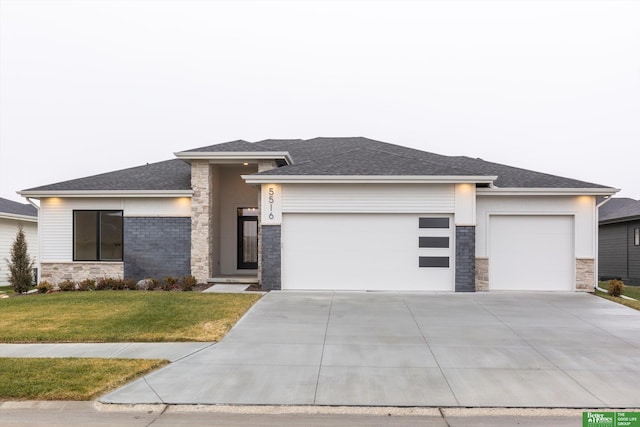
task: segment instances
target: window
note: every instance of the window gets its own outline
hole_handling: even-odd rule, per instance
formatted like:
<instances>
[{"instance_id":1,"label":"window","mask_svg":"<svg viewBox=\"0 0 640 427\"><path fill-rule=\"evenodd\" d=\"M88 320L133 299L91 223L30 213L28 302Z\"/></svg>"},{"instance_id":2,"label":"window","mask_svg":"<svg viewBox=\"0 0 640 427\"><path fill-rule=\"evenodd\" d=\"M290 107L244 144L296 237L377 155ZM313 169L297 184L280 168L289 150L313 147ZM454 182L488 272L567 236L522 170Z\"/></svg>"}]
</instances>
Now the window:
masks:
<instances>
[{"instance_id":1,"label":"window","mask_svg":"<svg viewBox=\"0 0 640 427\"><path fill-rule=\"evenodd\" d=\"M419 259L419 268L428 267L442 267L449 268L449 257L427 256L420 256Z\"/></svg>"},{"instance_id":2,"label":"window","mask_svg":"<svg viewBox=\"0 0 640 427\"><path fill-rule=\"evenodd\" d=\"M419 228L449 228L449 218L445 217L429 217L425 218L419 218Z\"/></svg>"},{"instance_id":3,"label":"window","mask_svg":"<svg viewBox=\"0 0 640 427\"><path fill-rule=\"evenodd\" d=\"M634 245L636 246L640 246L640 228L636 228L635 230L634 228Z\"/></svg>"},{"instance_id":4,"label":"window","mask_svg":"<svg viewBox=\"0 0 640 427\"><path fill-rule=\"evenodd\" d=\"M74 261L122 261L123 257L123 215L122 211L106 211L86 210L86 211L73 211L73 251Z\"/></svg>"},{"instance_id":5,"label":"window","mask_svg":"<svg viewBox=\"0 0 640 427\"><path fill-rule=\"evenodd\" d=\"M449 237L419 237L419 248L449 248Z\"/></svg>"}]
</instances>

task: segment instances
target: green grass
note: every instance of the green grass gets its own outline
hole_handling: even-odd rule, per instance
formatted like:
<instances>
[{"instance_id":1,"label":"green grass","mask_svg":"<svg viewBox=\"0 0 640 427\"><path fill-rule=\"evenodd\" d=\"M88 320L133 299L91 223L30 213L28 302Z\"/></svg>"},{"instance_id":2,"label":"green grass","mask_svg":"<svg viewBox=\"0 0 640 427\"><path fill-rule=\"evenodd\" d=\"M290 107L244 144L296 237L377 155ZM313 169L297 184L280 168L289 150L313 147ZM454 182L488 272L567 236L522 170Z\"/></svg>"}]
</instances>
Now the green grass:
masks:
<instances>
[{"instance_id":1,"label":"green grass","mask_svg":"<svg viewBox=\"0 0 640 427\"><path fill-rule=\"evenodd\" d=\"M152 370L164 365L169 362L161 360L101 359L79 359L75 358L51 359L0 358L0 401L5 400L91 400Z\"/></svg>"},{"instance_id":2,"label":"green grass","mask_svg":"<svg viewBox=\"0 0 640 427\"><path fill-rule=\"evenodd\" d=\"M14 286L8 285L10 286L0 286L0 294L4 294L13 295L15 294L13 287Z\"/></svg>"},{"instance_id":3,"label":"green grass","mask_svg":"<svg viewBox=\"0 0 640 427\"><path fill-rule=\"evenodd\" d=\"M640 287L636 286L632 286L624 285L623 295L628 296L628 297L640 300ZM599 287L604 289L607 290L609 289L609 285L608 281L600 281L598 284Z\"/></svg>"},{"instance_id":4,"label":"green grass","mask_svg":"<svg viewBox=\"0 0 640 427\"><path fill-rule=\"evenodd\" d=\"M237 321L260 296L256 294L212 294L181 292L119 291L96 291L92 292L67 292L26 296L17 296L0 300L0 342L10 343L53 342L157 342L180 341L219 341Z\"/></svg>"}]
</instances>

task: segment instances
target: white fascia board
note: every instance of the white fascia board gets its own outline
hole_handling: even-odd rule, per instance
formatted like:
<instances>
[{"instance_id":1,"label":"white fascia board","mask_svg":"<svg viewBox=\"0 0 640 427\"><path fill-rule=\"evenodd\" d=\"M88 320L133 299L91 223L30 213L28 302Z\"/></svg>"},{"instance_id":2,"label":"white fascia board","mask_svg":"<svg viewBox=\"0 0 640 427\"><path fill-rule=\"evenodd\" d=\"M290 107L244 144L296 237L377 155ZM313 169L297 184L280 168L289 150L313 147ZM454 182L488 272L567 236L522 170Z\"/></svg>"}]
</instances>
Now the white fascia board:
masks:
<instances>
[{"instance_id":1,"label":"white fascia board","mask_svg":"<svg viewBox=\"0 0 640 427\"><path fill-rule=\"evenodd\" d=\"M263 152L257 151L255 152L175 152L174 154L177 158L185 160L195 160L199 159L204 160L232 160L240 162L250 160L261 160L284 159L289 165L293 162L288 152L284 151L269 151Z\"/></svg>"},{"instance_id":2,"label":"white fascia board","mask_svg":"<svg viewBox=\"0 0 640 427\"><path fill-rule=\"evenodd\" d=\"M5 219L30 222L36 222L37 224L38 220L37 217L30 216L26 215L12 214L13 213L0 212L0 219Z\"/></svg>"},{"instance_id":3,"label":"white fascia board","mask_svg":"<svg viewBox=\"0 0 640 427\"><path fill-rule=\"evenodd\" d=\"M60 190L56 191L22 191L18 192L21 196L34 198L36 199L52 197L94 198L115 197L139 198L176 197L191 197L193 194L193 190L107 190L99 191L85 190L65 191Z\"/></svg>"},{"instance_id":4,"label":"white fascia board","mask_svg":"<svg viewBox=\"0 0 640 427\"><path fill-rule=\"evenodd\" d=\"M620 191L619 189L611 188L503 188L494 187L490 188L478 188L475 193L479 196L506 196L529 195L552 196L557 195L578 196L582 195L603 196L610 196Z\"/></svg>"},{"instance_id":5,"label":"white fascia board","mask_svg":"<svg viewBox=\"0 0 640 427\"><path fill-rule=\"evenodd\" d=\"M480 183L491 184L498 176L404 176L392 175L388 176L384 175L379 176L373 175L265 175L242 175L242 178L249 184L257 184L280 183L284 184L299 183L306 183L310 184L323 183L369 183L373 184L388 183L406 183L410 184L417 183L444 184L471 183Z\"/></svg>"}]
</instances>

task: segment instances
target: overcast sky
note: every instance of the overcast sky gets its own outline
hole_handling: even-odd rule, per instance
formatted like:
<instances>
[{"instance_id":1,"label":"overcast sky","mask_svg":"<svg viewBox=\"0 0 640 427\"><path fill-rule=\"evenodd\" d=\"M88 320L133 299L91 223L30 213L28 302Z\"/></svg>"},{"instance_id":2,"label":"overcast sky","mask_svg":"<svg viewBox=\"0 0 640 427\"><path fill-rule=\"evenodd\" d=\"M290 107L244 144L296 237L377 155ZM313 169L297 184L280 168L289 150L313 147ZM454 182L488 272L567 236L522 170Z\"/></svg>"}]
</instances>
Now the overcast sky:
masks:
<instances>
[{"instance_id":1,"label":"overcast sky","mask_svg":"<svg viewBox=\"0 0 640 427\"><path fill-rule=\"evenodd\" d=\"M640 1L321 1L113 1L0 0L0 197L21 200L14 192L22 189L172 158L173 152L237 139L308 138L319 136L362 136L448 155L464 155L621 188L619 196L640 198Z\"/></svg>"}]
</instances>

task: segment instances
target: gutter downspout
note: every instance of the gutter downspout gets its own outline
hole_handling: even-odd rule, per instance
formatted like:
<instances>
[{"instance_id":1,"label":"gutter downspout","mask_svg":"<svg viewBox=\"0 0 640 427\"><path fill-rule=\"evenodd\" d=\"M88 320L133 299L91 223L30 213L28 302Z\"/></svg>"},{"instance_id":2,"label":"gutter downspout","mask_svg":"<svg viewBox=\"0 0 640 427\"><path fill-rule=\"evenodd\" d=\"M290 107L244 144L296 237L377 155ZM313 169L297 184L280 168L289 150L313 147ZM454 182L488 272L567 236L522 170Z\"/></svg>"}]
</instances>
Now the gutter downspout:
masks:
<instances>
[{"instance_id":1,"label":"gutter downspout","mask_svg":"<svg viewBox=\"0 0 640 427\"><path fill-rule=\"evenodd\" d=\"M599 272L599 218L599 208L610 201L612 198L612 196L607 196L600 203L596 204L595 209L594 215L595 223L597 230L594 237L594 246L596 254L595 260L594 271L595 275L594 280L594 289L603 290L598 286Z\"/></svg>"},{"instance_id":2,"label":"gutter downspout","mask_svg":"<svg viewBox=\"0 0 640 427\"><path fill-rule=\"evenodd\" d=\"M38 247L38 256L37 260L41 259L42 243L41 229L40 225L41 223L41 219L40 215L41 213L40 206L35 203L31 198L25 197L28 202L37 209L38 215L37 225ZM41 277L41 266L39 262L36 262L37 268L38 277L36 279L36 285L40 283Z\"/></svg>"}]
</instances>

